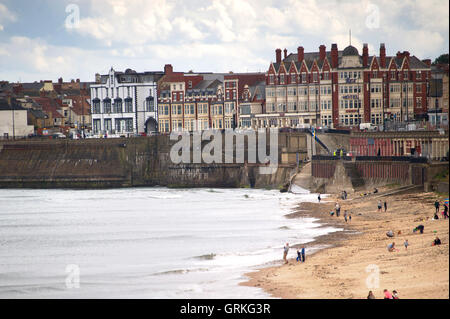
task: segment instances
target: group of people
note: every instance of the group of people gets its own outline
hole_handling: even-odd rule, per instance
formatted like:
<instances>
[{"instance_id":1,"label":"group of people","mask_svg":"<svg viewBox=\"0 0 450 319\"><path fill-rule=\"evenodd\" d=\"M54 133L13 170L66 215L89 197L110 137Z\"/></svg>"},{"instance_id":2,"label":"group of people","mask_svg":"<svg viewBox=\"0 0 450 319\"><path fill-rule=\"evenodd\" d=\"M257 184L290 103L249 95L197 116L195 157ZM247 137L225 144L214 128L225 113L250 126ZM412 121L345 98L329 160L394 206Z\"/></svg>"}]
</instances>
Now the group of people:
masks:
<instances>
[{"instance_id":1,"label":"group of people","mask_svg":"<svg viewBox=\"0 0 450 319\"><path fill-rule=\"evenodd\" d=\"M386 213L387 209L387 200L386 202L385 200L383 204L381 201L380 199L378 202L378 212L381 212L384 205L384 210Z\"/></svg>"},{"instance_id":2,"label":"group of people","mask_svg":"<svg viewBox=\"0 0 450 319\"><path fill-rule=\"evenodd\" d=\"M306 255L305 251L305 247L303 244L301 249L297 249L297 256L296 261L299 262L305 262L306 257L304 256ZM290 243L286 243L283 250L283 259L286 265L288 262L287 257L289 249L290 249L289 244Z\"/></svg>"},{"instance_id":3,"label":"group of people","mask_svg":"<svg viewBox=\"0 0 450 319\"><path fill-rule=\"evenodd\" d=\"M396 248L395 247L395 242L393 242L387 246L387 248L389 252L394 252L399 250ZM405 250L407 250L409 245L408 239L406 239L403 244L404 244Z\"/></svg>"},{"instance_id":4,"label":"group of people","mask_svg":"<svg viewBox=\"0 0 450 319\"><path fill-rule=\"evenodd\" d=\"M384 299L399 299L398 292L395 290L392 291L392 295L387 289L384 289L383 294L384 292ZM376 299L372 291L369 291L369 293L367 297L367 299Z\"/></svg>"},{"instance_id":5,"label":"group of people","mask_svg":"<svg viewBox=\"0 0 450 319\"><path fill-rule=\"evenodd\" d=\"M440 203L437 199L434 204L436 210L435 212L434 219L439 219L439 215L438 217L440 207ZM449 209L447 204L445 203L442 205L444 206L444 210L442 212L442 217L445 219L449 218L448 211L449 213Z\"/></svg>"}]
</instances>

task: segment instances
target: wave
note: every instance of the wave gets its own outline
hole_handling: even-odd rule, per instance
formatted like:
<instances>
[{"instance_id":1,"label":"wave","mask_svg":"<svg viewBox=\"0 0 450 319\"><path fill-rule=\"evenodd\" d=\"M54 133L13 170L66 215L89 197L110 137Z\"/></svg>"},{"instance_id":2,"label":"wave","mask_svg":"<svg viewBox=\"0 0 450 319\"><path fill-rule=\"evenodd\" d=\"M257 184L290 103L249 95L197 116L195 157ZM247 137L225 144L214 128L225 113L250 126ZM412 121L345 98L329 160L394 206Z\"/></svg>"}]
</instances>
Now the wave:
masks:
<instances>
[{"instance_id":1,"label":"wave","mask_svg":"<svg viewBox=\"0 0 450 319\"><path fill-rule=\"evenodd\" d=\"M209 271L209 269L205 268L197 268L193 269L180 269L170 270L166 271L158 272L151 274L151 276L171 275L175 275L184 274L192 272Z\"/></svg>"},{"instance_id":2,"label":"wave","mask_svg":"<svg viewBox=\"0 0 450 319\"><path fill-rule=\"evenodd\" d=\"M216 256L216 254L212 253L210 254L208 254L197 256L192 257L195 259L204 260L213 260Z\"/></svg>"}]
</instances>

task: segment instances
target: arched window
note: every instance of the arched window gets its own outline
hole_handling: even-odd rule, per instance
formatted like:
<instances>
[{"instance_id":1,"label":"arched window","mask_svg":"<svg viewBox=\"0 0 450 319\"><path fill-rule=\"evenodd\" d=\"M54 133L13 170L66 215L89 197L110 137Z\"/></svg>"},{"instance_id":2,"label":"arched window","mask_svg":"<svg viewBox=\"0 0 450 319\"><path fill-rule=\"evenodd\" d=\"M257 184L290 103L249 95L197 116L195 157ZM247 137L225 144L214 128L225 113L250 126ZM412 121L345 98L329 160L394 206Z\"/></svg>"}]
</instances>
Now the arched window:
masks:
<instances>
[{"instance_id":1,"label":"arched window","mask_svg":"<svg viewBox=\"0 0 450 319\"><path fill-rule=\"evenodd\" d=\"M100 113L101 108L100 107L100 99L96 98L92 100L92 108L93 106L92 112L93 114L97 114Z\"/></svg>"},{"instance_id":2,"label":"arched window","mask_svg":"<svg viewBox=\"0 0 450 319\"><path fill-rule=\"evenodd\" d=\"M104 113L108 114L111 113L111 100L110 98L106 98L103 100L104 112Z\"/></svg>"},{"instance_id":3,"label":"arched window","mask_svg":"<svg viewBox=\"0 0 450 319\"><path fill-rule=\"evenodd\" d=\"M146 98L145 105L145 110L148 112L154 112L154 97L152 96L150 96Z\"/></svg>"},{"instance_id":4,"label":"arched window","mask_svg":"<svg viewBox=\"0 0 450 319\"><path fill-rule=\"evenodd\" d=\"M116 113L122 113L122 99L120 98L116 98L114 101L113 112Z\"/></svg>"},{"instance_id":5,"label":"arched window","mask_svg":"<svg viewBox=\"0 0 450 319\"><path fill-rule=\"evenodd\" d=\"M125 113L132 113L133 111L132 98L126 98L125 101Z\"/></svg>"}]
</instances>

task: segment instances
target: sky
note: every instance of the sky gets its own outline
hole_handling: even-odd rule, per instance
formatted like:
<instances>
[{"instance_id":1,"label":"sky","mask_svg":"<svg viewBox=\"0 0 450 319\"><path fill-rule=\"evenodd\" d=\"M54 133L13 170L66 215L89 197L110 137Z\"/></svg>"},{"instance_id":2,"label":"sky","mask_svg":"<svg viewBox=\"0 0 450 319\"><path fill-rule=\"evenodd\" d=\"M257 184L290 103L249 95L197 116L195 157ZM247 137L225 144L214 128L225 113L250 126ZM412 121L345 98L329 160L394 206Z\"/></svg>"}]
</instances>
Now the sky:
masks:
<instances>
[{"instance_id":1,"label":"sky","mask_svg":"<svg viewBox=\"0 0 450 319\"><path fill-rule=\"evenodd\" d=\"M387 55L395 55L397 51L407 51L421 59L429 58L433 60L441 54L449 52L449 1L445 0L376 0L208 0L0 0L0 80L28 82L43 80L57 80L60 76L66 81L78 78L82 81L94 81L95 73L106 74L111 67L119 71L129 68L139 71L162 71L165 64L172 64L174 71L215 72L266 72L271 61L275 61L275 49L280 48L296 54L297 46L303 46L306 52L318 51L318 47L323 43L329 51L332 43L337 43L340 51L350 43L349 30L351 30L351 43L361 54L363 43L369 43L369 55L379 55L379 43L386 43Z\"/></svg>"}]
</instances>

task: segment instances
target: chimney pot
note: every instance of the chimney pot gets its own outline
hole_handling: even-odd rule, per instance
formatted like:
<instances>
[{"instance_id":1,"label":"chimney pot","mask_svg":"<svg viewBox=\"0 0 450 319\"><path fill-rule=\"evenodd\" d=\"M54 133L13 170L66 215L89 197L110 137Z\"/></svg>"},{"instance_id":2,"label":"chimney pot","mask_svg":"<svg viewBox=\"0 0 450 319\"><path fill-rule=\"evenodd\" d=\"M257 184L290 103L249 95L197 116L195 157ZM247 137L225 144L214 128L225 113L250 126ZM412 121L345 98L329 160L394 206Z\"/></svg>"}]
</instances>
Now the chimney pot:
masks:
<instances>
[{"instance_id":1,"label":"chimney pot","mask_svg":"<svg viewBox=\"0 0 450 319\"><path fill-rule=\"evenodd\" d=\"M387 67L386 66L386 52L385 45L386 44L382 43L380 45L380 66L383 68Z\"/></svg>"},{"instance_id":2,"label":"chimney pot","mask_svg":"<svg viewBox=\"0 0 450 319\"><path fill-rule=\"evenodd\" d=\"M368 66L368 45L369 44L365 43L363 45L363 66L366 67Z\"/></svg>"},{"instance_id":3,"label":"chimney pot","mask_svg":"<svg viewBox=\"0 0 450 319\"><path fill-rule=\"evenodd\" d=\"M302 62L304 58L304 48L301 46L299 46L297 50L298 58L297 57L298 62Z\"/></svg>"},{"instance_id":4,"label":"chimney pot","mask_svg":"<svg viewBox=\"0 0 450 319\"><path fill-rule=\"evenodd\" d=\"M320 60L324 60L326 56L326 46L324 45L320 45L319 48L319 58Z\"/></svg>"},{"instance_id":5,"label":"chimney pot","mask_svg":"<svg viewBox=\"0 0 450 319\"><path fill-rule=\"evenodd\" d=\"M336 43L333 43L331 49L331 60L332 68L337 68L338 66L338 48Z\"/></svg>"},{"instance_id":6,"label":"chimney pot","mask_svg":"<svg viewBox=\"0 0 450 319\"><path fill-rule=\"evenodd\" d=\"M276 49L276 63L280 63L281 61L281 49L277 48L279 49Z\"/></svg>"},{"instance_id":7,"label":"chimney pot","mask_svg":"<svg viewBox=\"0 0 450 319\"><path fill-rule=\"evenodd\" d=\"M166 75L174 73L173 72L173 68L171 64L166 64L164 67L164 72Z\"/></svg>"}]
</instances>

